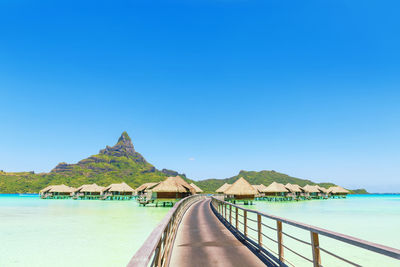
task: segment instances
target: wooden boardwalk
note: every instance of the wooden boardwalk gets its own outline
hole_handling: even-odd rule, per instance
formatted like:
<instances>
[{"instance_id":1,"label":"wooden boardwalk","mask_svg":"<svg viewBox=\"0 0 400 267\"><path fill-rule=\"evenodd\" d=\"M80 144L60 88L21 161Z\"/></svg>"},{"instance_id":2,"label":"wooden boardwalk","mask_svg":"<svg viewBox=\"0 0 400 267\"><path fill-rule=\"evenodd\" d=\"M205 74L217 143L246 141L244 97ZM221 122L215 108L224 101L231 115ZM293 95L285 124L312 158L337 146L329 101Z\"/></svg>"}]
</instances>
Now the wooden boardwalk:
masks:
<instances>
[{"instance_id":1,"label":"wooden boardwalk","mask_svg":"<svg viewBox=\"0 0 400 267\"><path fill-rule=\"evenodd\" d=\"M210 208L210 199L206 199L196 203L191 206L184 216L181 223L174 243L171 257L170 266L186 267L221 266L225 267L234 266L266 266L261 260L243 244L223 225Z\"/></svg>"}]
</instances>

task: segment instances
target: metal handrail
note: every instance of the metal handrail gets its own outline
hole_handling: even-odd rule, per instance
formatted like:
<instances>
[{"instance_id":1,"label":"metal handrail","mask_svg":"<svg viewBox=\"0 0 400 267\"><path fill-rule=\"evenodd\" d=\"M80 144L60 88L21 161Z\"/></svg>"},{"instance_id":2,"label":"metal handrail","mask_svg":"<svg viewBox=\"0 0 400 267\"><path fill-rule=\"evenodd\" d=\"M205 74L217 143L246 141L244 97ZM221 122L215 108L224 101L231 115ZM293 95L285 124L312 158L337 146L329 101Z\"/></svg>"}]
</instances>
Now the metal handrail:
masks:
<instances>
[{"instance_id":1,"label":"metal handrail","mask_svg":"<svg viewBox=\"0 0 400 267\"><path fill-rule=\"evenodd\" d=\"M182 199L174 205L174 207L167 213L163 219L152 232L143 244L128 263L127 267L140 267L155 266L160 267L168 265L171 250L177 231L180 222L185 212L190 206L204 197L204 195L193 195Z\"/></svg>"},{"instance_id":2,"label":"metal handrail","mask_svg":"<svg viewBox=\"0 0 400 267\"><path fill-rule=\"evenodd\" d=\"M222 219L229 223L234 228L250 243L267 256L274 251L266 251L263 245L262 238L263 236L277 243L279 260L273 258L273 260L277 262L278 265L285 266L284 262L289 263L284 257L284 248L297 255L310 261L307 257L305 257L283 245L283 235L287 236L297 241L311 246L313 258L311 262L312 262L314 266L321 266L321 255L320 250L343 261L357 266L358 265L325 249L319 248L319 235L327 237L361 248L396 259L400 260L400 250L390 247L359 239L351 236L320 228L276 216L271 215L254 210L246 209L237 205L224 201L212 197L212 206ZM282 229L282 223L290 225L310 232L311 238L311 243L302 240L283 232ZM231 223L232 219L226 212L228 206L230 211L231 210L236 207L236 211L241 210L243 211L242 222L236 218L236 227ZM262 226L265 226L276 231L278 237L276 241L262 233ZM278 227L274 228L262 223L262 218L268 218L276 221ZM252 238L250 240L248 233L247 234L248 229L258 233L258 242ZM247 221L252 221L257 223L257 229L252 228L247 225ZM248 213L257 214L257 221L248 218Z\"/></svg>"}]
</instances>

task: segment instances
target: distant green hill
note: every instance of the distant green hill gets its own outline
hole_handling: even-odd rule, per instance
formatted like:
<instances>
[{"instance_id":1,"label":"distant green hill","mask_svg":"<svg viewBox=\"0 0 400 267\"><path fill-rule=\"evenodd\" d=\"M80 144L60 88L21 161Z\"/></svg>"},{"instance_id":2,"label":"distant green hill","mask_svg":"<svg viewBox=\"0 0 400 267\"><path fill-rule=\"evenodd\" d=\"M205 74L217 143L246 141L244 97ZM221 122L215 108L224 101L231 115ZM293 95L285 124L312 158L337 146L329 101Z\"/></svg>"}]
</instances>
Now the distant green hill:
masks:
<instances>
[{"instance_id":1,"label":"distant green hill","mask_svg":"<svg viewBox=\"0 0 400 267\"><path fill-rule=\"evenodd\" d=\"M237 175L230 178L222 179L209 179L198 181L194 181L175 171L166 169L160 170L156 169L152 164L148 163L140 153L136 152L130 138L125 131L118 140L117 144L112 147L108 146L97 154L82 160L75 164L59 163L50 173L19 172L13 173L0 171L0 193L34 193L51 184L64 184L75 187L78 187L83 184L96 183L102 186L106 186L112 183L116 183L125 182L135 188L144 183L151 182L157 182L165 179L166 177L179 175L189 182L193 182L206 192L213 192L224 183L232 183L242 176L252 184L261 184L268 185L274 181L281 183L295 183L301 186L308 184L315 184L313 181L292 177L288 175L273 171L242 171ZM325 188L335 184L330 183L318 183ZM365 189L356 189L353 193L366 193Z\"/></svg>"},{"instance_id":2,"label":"distant green hill","mask_svg":"<svg viewBox=\"0 0 400 267\"><path fill-rule=\"evenodd\" d=\"M70 186L77 187L83 184L96 183L103 186L124 181L131 186L135 188L144 183L149 182L157 182L163 180L169 175L177 173L170 170L165 170L159 171L152 165L146 161L142 155L135 151L131 139L125 131L119 139L116 145L112 147L108 146L97 154L82 160L75 164L60 163L49 173L44 173L36 174L32 172L8 173L4 172L0 172L0 193L17 193L36 192L50 184L65 184Z\"/></svg>"},{"instance_id":3,"label":"distant green hill","mask_svg":"<svg viewBox=\"0 0 400 267\"><path fill-rule=\"evenodd\" d=\"M241 170L238 175L229 178L223 179L210 179L198 181L195 183L199 186L206 192L213 192L225 183L231 184L241 177L245 178L249 183L254 184L263 184L267 186L275 181L283 184L290 183L299 184L297 185L303 186L307 184L313 185L317 184L323 187L329 187L335 185L332 183L315 183L311 181L298 178L292 177L288 175L271 170L271 171L264 170L259 172L253 171L245 171Z\"/></svg>"}]
</instances>

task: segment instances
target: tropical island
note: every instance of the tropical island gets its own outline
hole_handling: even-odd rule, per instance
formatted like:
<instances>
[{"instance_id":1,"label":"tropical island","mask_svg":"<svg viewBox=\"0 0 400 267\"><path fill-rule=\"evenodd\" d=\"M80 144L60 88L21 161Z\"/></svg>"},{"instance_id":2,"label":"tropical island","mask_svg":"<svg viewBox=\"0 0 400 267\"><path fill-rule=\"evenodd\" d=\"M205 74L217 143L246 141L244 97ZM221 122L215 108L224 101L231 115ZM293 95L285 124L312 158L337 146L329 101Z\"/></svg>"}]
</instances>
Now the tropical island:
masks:
<instances>
[{"instance_id":1,"label":"tropical island","mask_svg":"<svg viewBox=\"0 0 400 267\"><path fill-rule=\"evenodd\" d=\"M316 183L310 180L293 177L273 170L253 171L241 171L235 176L224 179L208 179L195 181L173 170L165 169L160 170L151 164L139 153L134 148L132 141L127 132L123 132L114 146L107 146L98 153L80 161L76 164L60 163L48 173L20 172L8 172L0 171L0 193L36 193L47 186L54 184L64 184L75 187L85 184L95 183L101 186L106 186L110 184L125 182L131 187L136 188L144 183L157 182L164 180L169 176L180 176L189 183L194 182L206 192L213 192L226 183L231 184L243 177L252 184L269 184L274 181L285 184L290 183L297 184L303 186L307 184L325 187L335 186L335 184L327 182L321 183ZM349 189L351 193L364 194L369 193L364 189L357 189L353 190Z\"/></svg>"}]
</instances>

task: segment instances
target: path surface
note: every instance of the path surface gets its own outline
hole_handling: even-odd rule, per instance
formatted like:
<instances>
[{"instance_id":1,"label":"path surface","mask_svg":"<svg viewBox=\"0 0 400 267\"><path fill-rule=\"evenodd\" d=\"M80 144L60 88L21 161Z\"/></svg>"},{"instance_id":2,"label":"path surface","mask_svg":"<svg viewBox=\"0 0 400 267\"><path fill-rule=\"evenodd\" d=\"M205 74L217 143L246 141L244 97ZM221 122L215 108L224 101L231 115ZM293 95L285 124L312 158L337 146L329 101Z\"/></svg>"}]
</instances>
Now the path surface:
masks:
<instances>
[{"instance_id":1,"label":"path surface","mask_svg":"<svg viewBox=\"0 0 400 267\"><path fill-rule=\"evenodd\" d=\"M185 214L180 225L173 247L170 264L173 267L208 267L221 266L225 267L234 266L242 267L253 266L265 266L261 260L251 252L248 248L235 238L235 236L220 222L211 209L209 199L206 199L193 204Z\"/></svg>"}]
</instances>

